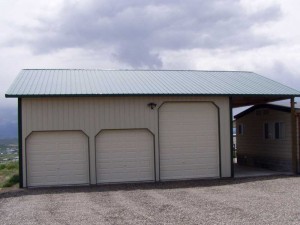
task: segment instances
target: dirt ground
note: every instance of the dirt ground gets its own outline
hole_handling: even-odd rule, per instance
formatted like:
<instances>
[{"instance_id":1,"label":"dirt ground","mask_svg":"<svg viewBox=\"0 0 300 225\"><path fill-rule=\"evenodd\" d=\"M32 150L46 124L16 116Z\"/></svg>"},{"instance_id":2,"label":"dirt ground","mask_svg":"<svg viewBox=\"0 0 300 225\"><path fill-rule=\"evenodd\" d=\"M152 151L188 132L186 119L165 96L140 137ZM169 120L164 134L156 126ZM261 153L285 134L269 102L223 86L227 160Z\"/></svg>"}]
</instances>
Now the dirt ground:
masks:
<instances>
[{"instance_id":1,"label":"dirt ground","mask_svg":"<svg viewBox=\"0 0 300 225\"><path fill-rule=\"evenodd\" d=\"M89 187L48 188L15 190L6 192L0 192L0 224L123 224L253 224L300 224L300 177L290 176L275 177L219 180L207 180L150 184L130 184Z\"/></svg>"}]
</instances>

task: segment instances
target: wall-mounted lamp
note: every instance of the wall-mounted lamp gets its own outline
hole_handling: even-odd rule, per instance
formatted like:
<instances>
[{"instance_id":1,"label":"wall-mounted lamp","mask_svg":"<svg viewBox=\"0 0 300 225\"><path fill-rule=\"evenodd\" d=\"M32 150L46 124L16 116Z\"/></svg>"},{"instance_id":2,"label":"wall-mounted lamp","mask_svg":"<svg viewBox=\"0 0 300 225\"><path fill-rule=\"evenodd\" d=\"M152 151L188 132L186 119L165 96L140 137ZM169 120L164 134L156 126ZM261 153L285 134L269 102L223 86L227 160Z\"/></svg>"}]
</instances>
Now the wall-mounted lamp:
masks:
<instances>
[{"instance_id":1,"label":"wall-mounted lamp","mask_svg":"<svg viewBox=\"0 0 300 225\"><path fill-rule=\"evenodd\" d=\"M150 102L152 103L148 103L148 108L149 106L152 110L153 109L158 105L156 103Z\"/></svg>"}]
</instances>

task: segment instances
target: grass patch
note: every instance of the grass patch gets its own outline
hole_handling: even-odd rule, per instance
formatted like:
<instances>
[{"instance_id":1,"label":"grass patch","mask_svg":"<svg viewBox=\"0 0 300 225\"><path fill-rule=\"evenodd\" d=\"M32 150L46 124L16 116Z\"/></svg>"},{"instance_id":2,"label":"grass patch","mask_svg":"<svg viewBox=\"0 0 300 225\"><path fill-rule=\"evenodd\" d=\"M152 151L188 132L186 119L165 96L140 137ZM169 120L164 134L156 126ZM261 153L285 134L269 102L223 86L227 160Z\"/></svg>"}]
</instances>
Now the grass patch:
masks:
<instances>
[{"instance_id":1,"label":"grass patch","mask_svg":"<svg viewBox=\"0 0 300 225\"><path fill-rule=\"evenodd\" d=\"M18 183L19 181L19 166L18 162L7 162L9 163L0 164L0 188L10 187Z\"/></svg>"},{"instance_id":2,"label":"grass patch","mask_svg":"<svg viewBox=\"0 0 300 225\"><path fill-rule=\"evenodd\" d=\"M19 166L19 163L17 162L9 162L11 163L6 163L6 167L4 167L8 170L15 170L13 171L18 170Z\"/></svg>"},{"instance_id":3,"label":"grass patch","mask_svg":"<svg viewBox=\"0 0 300 225\"><path fill-rule=\"evenodd\" d=\"M6 168L6 165L4 164L0 164L0 170L2 170Z\"/></svg>"},{"instance_id":4,"label":"grass patch","mask_svg":"<svg viewBox=\"0 0 300 225\"><path fill-rule=\"evenodd\" d=\"M6 187L11 187L18 183L19 181L19 176L18 174L14 174L11 178L10 176L10 180L9 178L3 185L4 189Z\"/></svg>"}]
</instances>

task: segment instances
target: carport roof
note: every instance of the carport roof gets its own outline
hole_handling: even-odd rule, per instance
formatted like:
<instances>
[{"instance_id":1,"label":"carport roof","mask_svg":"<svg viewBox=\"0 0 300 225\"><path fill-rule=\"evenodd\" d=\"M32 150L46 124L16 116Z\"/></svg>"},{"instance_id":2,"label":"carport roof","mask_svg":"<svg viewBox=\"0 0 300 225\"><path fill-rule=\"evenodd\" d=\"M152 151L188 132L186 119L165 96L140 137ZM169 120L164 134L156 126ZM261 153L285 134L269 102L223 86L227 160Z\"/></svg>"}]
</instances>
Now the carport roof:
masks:
<instances>
[{"instance_id":1,"label":"carport roof","mask_svg":"<svg viewBox=\"0 0 300 225\"><path fill-rule=\"evenodd\" d=\"M277 82L252 72L236 71L206 71L184 70L109 70L87 69L24 69L19 74L7 92L5 97L37 97L60 96L97 96L134 95L193 95L232 96L240 103L239 105L251 104L251 99L256 98L268 97L266 101L275 100L286 99L291 97L300 96L300 92Z\"/></svg>"},{"instance_id":2,"label":"carport roof","mask_svg":"<svg viewBox=\"0 0 300 225\"><path fill-rule=\"evenodd\" d=\"M291 107L279 105L273 104L258 104L260 105L255 105L251 107L246 110L241 112L233 117L236 119L238 119L258 109L271 109L279 111L286 112L290 113L291 111Z\"/></svg>"}]
</instances>

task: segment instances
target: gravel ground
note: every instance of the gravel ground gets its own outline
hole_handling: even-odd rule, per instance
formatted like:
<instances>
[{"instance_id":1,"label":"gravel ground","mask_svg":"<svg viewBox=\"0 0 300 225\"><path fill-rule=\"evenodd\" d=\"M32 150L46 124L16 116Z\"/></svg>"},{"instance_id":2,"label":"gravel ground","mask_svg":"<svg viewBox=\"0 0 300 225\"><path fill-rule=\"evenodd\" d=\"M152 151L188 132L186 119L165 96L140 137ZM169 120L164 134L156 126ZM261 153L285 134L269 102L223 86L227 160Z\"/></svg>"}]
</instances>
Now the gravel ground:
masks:
<instances>
[{"instance_id":1,"label":"gravel ground","mask_svg":"<svg viewBox=\"0 0 300 225\"><path fill-rule=\"evenodd\" d=\"M263 178L191 181L185 182L173 182L153 184L133 184L90 187L46 188L12 191L0 194L0 224L73 224L180 224L300 224L300 177L287 176Z\"/></svg>"}]
</instances>

